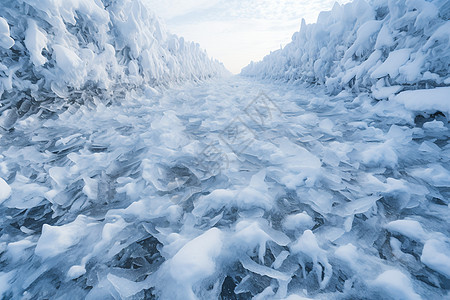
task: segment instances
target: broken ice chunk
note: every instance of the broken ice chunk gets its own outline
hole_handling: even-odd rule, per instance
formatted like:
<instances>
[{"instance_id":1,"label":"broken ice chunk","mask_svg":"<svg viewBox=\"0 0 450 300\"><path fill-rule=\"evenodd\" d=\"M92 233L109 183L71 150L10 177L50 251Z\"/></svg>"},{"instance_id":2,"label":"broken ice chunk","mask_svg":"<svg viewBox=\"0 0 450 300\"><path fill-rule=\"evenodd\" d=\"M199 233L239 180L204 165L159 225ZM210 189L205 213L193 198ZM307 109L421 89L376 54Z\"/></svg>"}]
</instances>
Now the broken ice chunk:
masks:
<instances>
[{"instance_id":1,"label":"broken ice chunk","mask_svg":"<svg viewBox=\"0 0 450 300\"><path fill-rule=\"evenodd\" d=\"M438 87L431 89L406 91L402 92L393 98L394 101L401 104L410 110L423 112L423 111L432 113L433 112L440 111L446 114L450 114L450 99L448 95L450 94L450 87Z\"/></svg>"},{"instance_id":2,"label":"broken ice chunk","mask_svg":"<svg viewBox=\"0 0 450 300\"><path fill-rule=\"evenodd\" d=\"M427 235L427 234L422 227L420 223L414 220L397 220L389 223L384 227L391 232L398 233L411 239L418 241L422 241L426 239Z\"/></svg>"},{"instance_id":3,"label":"broken ice chunk","mask_svg":"<svg viewBox=\"0 0 450 300\"><path fill-rule=\"evenodd\" d=\"M34 243L30 238L25 238L27 239L23 239L16 242L9 243L7 248L8 252L8 256L11 257L12 261L16 263L22 260L22 261L28 257L24 257L26 249L27 249L35 245L35 241Z\"/></svg>"},{"instance_id":4,"label":"broken ice chunk","mask_svg":"<svg viewBox=\"0 0 450 300\"><path fill-rule=\"evenodd\" d=\"M198 183L198 179L190 169L182 165L171 166L163 165L158 163L154 164L147 159L143 159L142 163L143 169L143 174L142 176L147 182L152 184L157 190L166 192L182 188L188 186L196 185Z\"/></svg>"},{"instance_id":5,"label":"broken ice chunk","mask_svg":"<svg viewBox=\"0 0 450 300\"><path fill-rule=\"evenodd\" d=\"M450 280L450 247L449 243L448 243L434 239L431 239L426 242L423 249L421 257L421 261L430 268L442 274Z\"/></svg>"},{"instance_id":6,"label":"broken ice chunk","mask_svg":"<svg viewBox=\"0 0 450 300\"><path fill-rule=\"evenodd\" d=\"M437 156L440 151L440 148L435 143L428 141L424 141L421 145L418 150L422 152L435 153Z\"/></svg>"},{"instance_id":7,"label":"broken ice chunk","mask_svg":"<svg viewBox=\"0 0 450 300\"><path fill-rule=\"evenodd\" d=\"M447 128L442 121L432 120L434 121L424 123L423 126L424 129L427 129L433 131L448 130Z\"/></svg>"},{"instance_id":8,"label":"broken ice chunk","mask_svg":"<svg viewBox=\"0 0 450 300\"><path fill-rule=\"evenodd\" d=\"M313 186L318 177L322 171L322 163L319 158L304 148L294 143L286 138L282 138L277 141L279 143L279 147L278 151L271 155L270 159L274 164L279 166L279 168L270 167L269 170L273 170L280 177L279 182L286 185L287 188L294 189L298 186L304 185L309 186Z\"/></svg>"},{"instance_id":9,"label":"broken ice chunk","mask_svg":"<svg viewBox=\"0 0 450 300\"><path fill-rule=\"evenodd\" d=\"M333 130L335 126L335 124L329 119L323 119L323 120L319 122L319 127L322 131L323 132L330 135L334 135L341 136L342 134Z\"/></svg>"},{"instance_id":10,"label":"broken ice chunk","mask_svg":"<svg viewBox=\"0 0 450 300\"><path fill-rule=\"evenodd\" d=\"M396 86L382 87L376 87L378 88L372 87L372 95L373 95L375 99L380 99L378 100L390 98L391 97L398 93L399 91L403 89L403 87L399 85L394 85Z\"/></svg>"},{"instance_id":11,"label":"broken ice chunk","mask_svg":"<svg viewBox=\"0 0 450 300\"><path fill-rule=\"evenodd\" d=\"M78 278L86 273L86 270L84 266L76 265L74 266L72 266L67 273L68 280L69 279L74 279Z\"/></svg>"},{"instance_id":12,"label":"broken ice chunk","mask_svg":"<svg viewBox=\"0 0 450 300\"><path fill-rule=\"evenodd\" d=\"M350 265L353 265L358 260L359 256L357 249L353 244L349 243L349 244L338 247L335 252L336 257L346 262Z\"/></svg>"},{"instance_id":13,"label":"broken ice chunk","mask_svg":"<svg viewBox=\"0 0 450 300\"><path fill-rule=\"evenodd\" d=\"M111 283L114 288L120 295L121 299L129 298L136 294L142 290L144 289L148 289L150 285L149 283L149 279L147 278L146 280L139 282L132 281L126 278L116 276L110 273L107 276L108 281Z\"/></svg>"},{"instance_id":14,"label":"broken ice chunk","mask_svg":"<svg viewBox=\"0 0 450 300\"><path fill-rule=\"evenodd\" d=\"M432 185L439 187L450 187L450 172L440 164L431 164L426 169L420 168L414 169L408 172L413 176L420 178Z\"/></svg>"},{"instance_id":15,"label":"broken ice chunk","mask_svg":"<svg viewBox=\"0 0 450 300\"><path fill-rule=\"evenodd\" d=\"M361 151L361 161L366 165L376 167L374 166L389 167L394 168L398 163L398 155L394 150L392 146L392 142L388 141L387 142L373 145L367 144L364 145L365 150Z\"/></svg>"},{"instance_id":16,"label":"broken ice chunk","mask_svg":"<svg viewBox=\"0 0 450 300\"><path fill-rule=\"evenodd\" d=\"M272 265L273 268L275 269L279 269L283 263L290 254L288 251L281 251L279 255L276 258Z\"/></svg>"},{"instance_id":17,"label":"broken ice chunk","mask_svg":"<svg viewBox=\"0 0 450 300\"><path fill-rule=\"evenodd\" d=\"M87 217L83 215L80 215L71 223L60 226L51 226L45 223L42 228L42 233L38 241L35 251L36 254L44 259L50 258L66 252L71 247L79 243L83 237L87 235L90 232L86 229L89 225L94 223L93 219Z\"/></svg>"},{"instance_id":18,"label":"broken ice chunk","mask_svg":"<svg viewBox=\"0 0 450 300\"><path fill-rule=\"evenodd\" d=\"M56 184L56 187L63 189L65 187L70 183L70 173L66 167L53 167L49 169L49 174L50 176Z\"/></svg>"},{"instance_id":19,"label":"broken ice chunk","mask_svg":"<svg viewBox=\"0 0 450 300\"><path fill-rule=\"evenodd\" d=\"M268 277L284 281L288 281L291 277L289 275L281 273L281 272L265 266L258 264L251 259L247 256L242 257L240 261L244 268L250 271L251 272L258 274L262 276L268 276Z\"/></svg>"},{"instance_id":20,"label":"broken ice chunk","mask_svg":"<svg viewBox=\"0 0 450 300\"><path fill-rule=\"evenodd\" d=\"M47 62L47 60L42 54L42 50L47 47L47 37L39 29L35 21L29 18L28 23L28 27L25 33L25 40L24 42L30 54L32 63L36 66L40 66Z\"/></svg>"},{"instance_id":21,"label":"broken ice chunk","mask_svg":"<svg viewBox=\"0 0 450 300\"><path fill-rule=\"evenodd\" d=\"M221 254L223 241L223 234L218 228L212 228L196 238L192 240L185 245L178 252L170 261L170 273L175 280L187 287L192 287L193 284L214 274L216 267L216 262L219 255Z\"/></svg>"},{"instance_id":22,"label":"broken ice chunk","mask_svg":"<svg viewBox=\"0 0 450 300\"><path fill-rule=\"evenodd\" d=\"M4 111L0 117L0 127L1 127L6 130L9 130L13 128L18 118L18 115L16 109L9 109L5 111Z\"/></svg>"},{"instance_id":23,"label":"broken ice chunk","mask_svg":"<svg viewBox=\"0 0 450 300\"><path fill-rule=\"evenodd\" d=\"M314 222L310 216L305 212L287 216L283 222L283 228L287 229L288 230L293 230L302 229L300 230L311 229L313 225L314 227Z\"/></svg>"},{"instance_id":24,"label":"broken ice chunk","mask_svg":"<svg viewBox=\"0 0 450 300\"><path fill-rule=\"evenodd\" d=\"M226 206L231 206L235 205L235 200L237 193L237 191L221 189L218 189L213 191L208 195L201 197L195 202L194 206L195 206L192 212L194 216L200 217L204 216L211 210L218 211Z\"/></svg>"},{"instance_id":25,"label":"broken ice chunk","mask_svg":"<svg viewBox=\"0 0 450 300\"><path fill-rule=\"evenodd\" d=\"M268 187L265 181L266 174L265 169L252 176L249 186L243 189L238 193L237 198L237 204L239 208L246 209L253 209L257 207L261 207L267 209L265 210L270 210L273 205L273 200L268 194Z\"/></svg>"},{"instance_id":26,"label":"broken ice chunk","mask_svg":"<svg viewBox=\"0 0 450 300\"><path fill-rule=\"evenodd\" d=\"M4 202L4 201L10 197L11 193L11 188L6 182L4 179L0 178L0 204Z\"/></svg>"},{"instance_id":27,"label":"broken ice chunk","mask_svg":"<svg viewBox=\"0 0 450 300\"><path fill-rule=\"evenodd\" d=\"M81 59L79 57L73 50L66 47L62 45L55 44L53 47L54 54L58 67L60 67L66 74L70 74L74 72L74 70L78 69L82 63Z\"/></svg>"},{"instance_id":28,"label":"broken ice chunk","mask_svg":"<svg viewBox=\"0 0 450 300\"><path fill-rule=\"evenodd\" d=\"M30 180L24 176L17 174L15 181L11 185L12 191L12 195L9 200L5 204L6 206L12 208L25 209L34 207L41 203L46 197L46 193L50 190L44 186L37 183L30 182Z\"/></svg>"},{"instance_id":29,"label":"broken ice chunk","mask_svg":"<svg viewBox=\"0 0 450 300\"><path fill-rule=\"evenodd\" d=\"M10 291L10 287L11 287L10 283L12 279L13 279L16 272L16 270L12 270L14 271L6 272L0 272L0 297L4 298L3 297L3 296L6 292Z\"/></svg>"},{"instance_id":30,"label":"broken ice chunk","mask_svg":"<svg viewBox=\"0 0 450 300\"><path fill-rule=\"evenodd\" d=\"M309 202L313 209L320 213L324 214L328 213L332 211L333 199L333 195L326 191L321 189L310 189L307 194L305 201Z\"/></svg>"},{"instance_id":31,"label":"broken ice chunk","mask_svg":"<svg viewBox=\"0 0 450 300\"><path fill-rule=\"evenodd\" d=\"M380 275L373 281L372 286L383 291L387 295L394 299L405 300L417 300L422 299L414 290L411 282L409 278L399 270L388 270Z\"/></svg>"},{"instance_id":32,"label":"broken ice chunk","mask_svg":"<svg viewBox=\"0 0 450 300\"><path fill-rule=\"evenodd\" d=\"M371 77L375 79L390 75L391 78L395 78L399 73L399 68L408 61L410 56L411 50L409 49L402 49L396 50L391 52L385 62L372 72Z\"/></svg>"},{"instance_id":33,"label":"broken ice chunk","mask_svg":"<svg viewBox=\"0 0 450 300\"><path fill-rule=\"evenodd\" d=\"M303 234L290 248L293 254L301 254L305 256L310 258L313 262L314 268L317 274L317 279L320 285L321 290L326 287L331 277L332 273L332 268L331 264L329 264L327 256L326 251L319 247L317 240L314 234L311 230L305 230Z\"/></svg>"},{"instance_id":34,"label":"broken ice chunk","mask_svg":"<svg viewBox=\"0 0 450 300\"><path fill-rule=\"evenodd\" d=\"M7 22L4 18L0 17L0 46L6 49L8 49L12 47L15 43L15 42L10 36L10 31L9 26Z\"/></svg>"},{"instance_id":35,"label":"broken ice chunk","mask_svg":"<svg viewBox=\"0 0 450 300\"><path fill-rule=\"evenodd\" d=\"M243 220L236 224L236 229L235 240L238 244L238 247L245 249L254 249L259 245L258 253L258 257L260 262L264 262L264 257L266 253L266 244L268 241L272 241L281 246L285 246L290 243L290 239L282 232L274 230L268 223L265 219L261 219L259 220Z\"/></svg>"}]
</instances>

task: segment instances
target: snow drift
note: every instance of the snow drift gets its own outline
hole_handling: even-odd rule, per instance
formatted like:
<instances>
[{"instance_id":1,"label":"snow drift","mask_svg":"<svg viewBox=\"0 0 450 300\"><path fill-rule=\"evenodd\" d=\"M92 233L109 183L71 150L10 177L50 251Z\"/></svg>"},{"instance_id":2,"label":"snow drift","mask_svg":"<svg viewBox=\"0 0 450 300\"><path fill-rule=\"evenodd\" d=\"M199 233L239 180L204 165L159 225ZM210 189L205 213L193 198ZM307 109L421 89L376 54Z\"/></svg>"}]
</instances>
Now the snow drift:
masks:
<instances>
[{"instance_id":1,"label":"snow drift","mask_svg":"<svg viewBox=\"0 0 450 300\"><path fill-rule=\"evenodd\" d=\"M404 90L427 89L450 85L449 71L450 67L450 2L442 0L429 1L421 0L375 0L369 1L357 0L344 6L336 3L331 11L320 13L316 24L307 25L303 19L300 31L293 35L292 42L285 47L268 55L260 62L251 64L242 70L243 75L287 81L301 81L309 83L325 85L331 94L336 94L346 88L357 92L370 91L375 99L388 99ZM445 101L449 102L450 94L447 88ZM419 108L427 109L426 104ZM443 111L450 114L450 110Z\"/></svg>"},{"instance_id":2,"label":"snow drift","mask_svg":"<svg viewBox=\"0 0 450 300\"><path fill-rule=\"evenodd\" d=\"M104 101L109 101L113 98L120 99L122 94L145 85L148 88L189 80L199 80L225 74L223 65L208 58L207 54L195 44L171 34L167 33L156 17L146 8L142 1L88 0L65 1L37 0L3 1L0 10L0 113L2 113L0 124L4 129L10 129L18 117L34 112L56 111L69 103L82 103L97 96Z\"/></svg>"}]
</instances>

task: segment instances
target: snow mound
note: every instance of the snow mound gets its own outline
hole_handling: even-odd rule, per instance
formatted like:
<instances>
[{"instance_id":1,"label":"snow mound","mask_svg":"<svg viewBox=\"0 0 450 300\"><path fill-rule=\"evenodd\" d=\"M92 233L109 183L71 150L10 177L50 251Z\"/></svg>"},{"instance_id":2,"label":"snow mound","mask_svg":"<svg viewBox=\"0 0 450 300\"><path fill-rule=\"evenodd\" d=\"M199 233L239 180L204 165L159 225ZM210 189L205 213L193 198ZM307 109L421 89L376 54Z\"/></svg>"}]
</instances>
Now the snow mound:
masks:
<instances>
[{"instance_id":1,"label":"snow mound","mask_svg":"<svg viewBox=\"0 0 450 300\"><path fill-rule=\"evenodd\" d=\"M271 53L260 62L252 63L242 70L243 75L269 79L288 81L297 81L325 85L331 94L336 94L345 89L350 89L356 92L370 91L374 98L381 100L391 98L402 90L425 89L450 85L449 69L450 63L450 22L449 18L450 8L447 1L403 0L399 1L377 0L357 0L344 5L335 4L331 11L320 13L316 23L307 25L303 19L300 31L294 34L290 43L282 49ZM412 103L403 103L412 110L440 110L446 113L450 113L448 108L450 96L448 89L441 89L439 93L445 95L421 101L420 106L415 98L426 94L402 94L396 101L405 102L405 98L412 96Z\"/></svg>"},{"instance_id":2,"label":"snow mound","mask_svg":"<svg viewBox=\"0 0 450 300\"><path fill-rule=\"evenodd\" d=\"M137 88L165 86L175 82L196 81L226 74L225 68L218 62L210 59L198 45L168 33L151 11L145 6L144 1L83 0L69 1L49 1L28 0L24 1L5 1L0 7L0 110L1 116L0 125L5 129L11 129L17 119L24 115L41 111L41 113L56 111L69 103L82 104L96 97L108 101L112 99L123 99L123 94Z\"/></svg>"}]
</instances>

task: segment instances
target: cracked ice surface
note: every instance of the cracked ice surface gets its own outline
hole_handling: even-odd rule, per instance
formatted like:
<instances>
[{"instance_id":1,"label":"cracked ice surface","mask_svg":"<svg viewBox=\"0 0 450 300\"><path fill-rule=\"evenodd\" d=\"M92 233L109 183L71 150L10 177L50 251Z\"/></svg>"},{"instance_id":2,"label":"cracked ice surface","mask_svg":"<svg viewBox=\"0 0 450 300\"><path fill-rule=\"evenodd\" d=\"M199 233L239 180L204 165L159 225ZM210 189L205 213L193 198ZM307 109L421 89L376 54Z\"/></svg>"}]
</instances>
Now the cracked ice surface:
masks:
<instances>
[{"instance_id":1,"label":"cracked ice surface","mask_svg":"<svg viewBox=\"0 0 450 300\"><path fill-rule=\"evenodd\" d=\"M56 117L45 119L33 114L16 122L14 130L0 132L0 248L1 254L0 293L7 298L40 299L80 298L95 299L126 298L197 299L303 299L308 298L329 299L367 298L374 299L427 299L448 297L450 286L450 228L449 224L450 168L449 126L446 117L437 115L433 118L416 117L397 102L375 102L363 94L357 97L344 92L336 96L327 96L319 89L254 81L237 77L174 89L151 98L131 92L122 103L106 106L100 102L67 111Z\"/></svg>"}]
</instances>

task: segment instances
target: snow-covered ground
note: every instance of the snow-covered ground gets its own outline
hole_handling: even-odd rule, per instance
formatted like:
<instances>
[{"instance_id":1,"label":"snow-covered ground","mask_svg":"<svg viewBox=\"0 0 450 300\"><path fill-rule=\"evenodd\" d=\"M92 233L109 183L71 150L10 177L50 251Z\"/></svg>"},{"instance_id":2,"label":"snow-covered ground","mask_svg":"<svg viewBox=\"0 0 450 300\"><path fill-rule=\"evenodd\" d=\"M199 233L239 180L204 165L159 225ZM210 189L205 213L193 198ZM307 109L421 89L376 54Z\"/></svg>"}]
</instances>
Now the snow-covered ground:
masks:
<instances>
[{"instance_id":1,"label":"snow-covered ground","mask_svg":"<svg viewBox=\"0 0 450 300\"><path fill-rule=\"evenodd\" d=\"M445 299L450 297L450 115L448 1L358 1L321 15L317 25L303 26L290 45L242 72L255 77L229 76L221 64L212 60L196 45L167 33L141 1L84 0L70 1L3 1L0 13L0 299L418 299Z\"/></svg>"},{"instance_id":2,"label":"snow-covered ground","mask_svg":"<svg viewBox=\"0 0 450 300\"><path fill-rule=\"evenodd\" d=\"M243 298L270 299L298 295L311 298L436 299L448 296L450 260L449 202L450 190L450 133L446 117L417 118L398 104L387 102L376 103L367 95L353 96L346 93L330 97L321 88L307 89L301 86L277 85L237 77L169 90L158 96L131 95L119 104L107 107L100 102L61 114L59 118L45 119L33 115L17 123L14 132L2 132L0 147L1 207L1 292L4 297L32 299L61 299L66 297L96 299L157 297L164 299L235 299L235 293Z\"/></svg>"}]
</instances>

